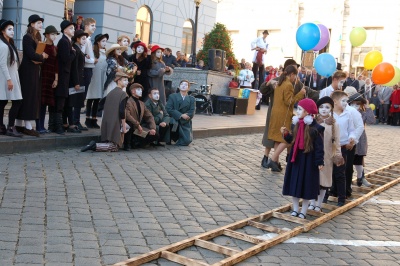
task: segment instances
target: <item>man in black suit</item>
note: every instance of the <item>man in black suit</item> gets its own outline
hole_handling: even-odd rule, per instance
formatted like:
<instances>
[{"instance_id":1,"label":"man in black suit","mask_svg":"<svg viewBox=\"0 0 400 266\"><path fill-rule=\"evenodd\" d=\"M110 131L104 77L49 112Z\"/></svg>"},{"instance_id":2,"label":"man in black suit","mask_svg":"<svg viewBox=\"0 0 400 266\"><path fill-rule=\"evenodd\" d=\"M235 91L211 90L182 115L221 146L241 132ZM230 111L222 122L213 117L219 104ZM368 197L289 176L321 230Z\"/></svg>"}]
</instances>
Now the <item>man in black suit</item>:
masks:
<instances>
[{"instance_id":1,"label":"man in black suit","mask_svg":"<svg viewBox=\"0 0 400 266\"><path fill-rule=\"evenodd\" d=\"M57 53L57 57L59 66L59 70L58 79L59 77L58 85L55 91L56 105L55 128L55 133L60 134L64 134L62 115L67 97L69 96L69 86L71 67L72 61L74 60L76 53L75 49L72 47L71 38L74 36L75 28L73 23L65 19L60 25L63 36L59 41L57 45L58 50Z\"/></svg>"},{"instance_id":2,"label":"man in black suit","mask_svg":"<svg viewBox=\"0 0 400 266\"><path fill-rule=\"evenodd\" d=\"M321 76L318 74L317 73L315 68L313 68L311 74L307 75L305 82L305 85L314 90L318 90L318 85L321 79Z\"/></svg>"}]
</instances>

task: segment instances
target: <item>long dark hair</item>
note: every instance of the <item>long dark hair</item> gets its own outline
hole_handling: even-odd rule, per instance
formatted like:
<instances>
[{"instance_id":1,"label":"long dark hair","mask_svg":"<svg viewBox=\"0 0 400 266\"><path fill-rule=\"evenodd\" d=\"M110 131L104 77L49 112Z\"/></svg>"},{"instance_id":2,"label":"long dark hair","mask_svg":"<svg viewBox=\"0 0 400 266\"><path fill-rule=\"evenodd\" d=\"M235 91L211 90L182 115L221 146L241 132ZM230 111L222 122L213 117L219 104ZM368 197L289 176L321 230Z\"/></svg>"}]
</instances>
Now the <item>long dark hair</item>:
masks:
<instances>
[{"instance_id":1,"label":"long dark hair","mask_svg":"<svg viewBox=\"0 0 400 266\"><path fill-rule=\"evenodd\" d=\"M30 25L29 23L27 29L26 34L30 35L35 42L37 43L41 41L41 36L40 32L35 30L34 28L30 26Z\"/></svg>"},{"instance_id":2,"label":"long dark hair","mask_svg":"<svg viewBox=\"0 0 400 266\"><path fill-rule=\"evenodd\" d=\"M98 58L96 59L100 58L100 48L99 43L104 39L108 37L105 36L99 40L96 41L93 46L93 50L95 58Z\"/></svg>"},{"instance_id":3,"label":"long dark hair","mask_svg":"<svg viewBox=\"0 0 400 266\"><path fill-rule=\"evenodd\" d=\"M116 59L117 63L121 66L125 66L125 58L121 55L117 56L115 52L115 50L109 53L107 58L108 58L112 57Z\"/></svg>"},{"instance_id":4,"label":"long dark hair","mask_svg":"<svg viewBox=\"0 0 400 266\"><path fill-rule=\"evenodd\" d=\"M17 49L15 46L14 41L12 38L9 38L9 42L4 36L2 32L0 35L0 39L8 46L10 55L10 66L14 64L17 61L19 64L19 57ZM15 53L17 58L14 57L14 51Z\"/></svg>"},{"instance_id":5,"label":"long dark hair","mask_svg":"<svg viewBox=\"0 0 400 266\"><path fill-rule=\"evenodd\" d=\"M298 70L296 66L292 65L288 65L280 76L279 78L278 85L279 87L286 79L286 77L291 75L292 74L296 74L296 75L298 74Z\"/></svg>"}]
</instances>

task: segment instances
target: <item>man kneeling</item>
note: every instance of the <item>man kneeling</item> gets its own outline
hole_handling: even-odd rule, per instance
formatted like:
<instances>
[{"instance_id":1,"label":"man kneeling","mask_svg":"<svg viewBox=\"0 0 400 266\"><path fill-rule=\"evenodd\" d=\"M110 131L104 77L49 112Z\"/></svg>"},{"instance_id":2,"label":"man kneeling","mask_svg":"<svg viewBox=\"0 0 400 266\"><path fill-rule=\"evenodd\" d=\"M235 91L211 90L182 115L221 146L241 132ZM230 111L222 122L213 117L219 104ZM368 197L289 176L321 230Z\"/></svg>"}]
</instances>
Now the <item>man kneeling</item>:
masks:
<instances>
[{"instance_id":1,"label":"man kneeling","mask_svg":"<svg viewBox=\"0 0 400 266\"><path fill-rule=\"evenodd\" d=\"M134 148L140 147L144 147L145 145L158 140L159 136L156 131L156 125L153 116L149 110L145 108L145 104L139 99L142 95L143 87L140 83L133 83L127 91L130 96L127 102L126 109L126 121L130 128L125 137L124 144L124 150L130 150L131 146L131 142Z\"/></svg>"},{"instance_id":2,"label":"man kneeling","mask_svg":"<svg viewBox=\"0 0 400 266\"><path fill-rule=\"evenodd\" d=\"M159 138L154 144L157 146L164 146L159 142L166 142L166 143L170 142L170 136L169 127L170 119L169 115L166 110L164 105L159 101L159 90L156 88L152 88L148 96L150 97L145 103L146 108L152 113L156 126L157 133L159 134Z\"/></svg>"},{"instance_id":3,"label":"man kneeling","mask_svg":"<svg viewBox=\"0 0 400 266\"><path fill-rule=\"evenodd\" d=\"M102 152L106 151L115 152L122 146L124 135L126 133L125 112L128 96L123 90L128 84L128 78L129 76L121 72L117 72L114 81L117 82L117 86L101 101L104 103L104 113L101 126L101 139L102 143L97 143L93 140L86 146L81 149L81 153L90 150Z\"/></svg>"}]
</instances>

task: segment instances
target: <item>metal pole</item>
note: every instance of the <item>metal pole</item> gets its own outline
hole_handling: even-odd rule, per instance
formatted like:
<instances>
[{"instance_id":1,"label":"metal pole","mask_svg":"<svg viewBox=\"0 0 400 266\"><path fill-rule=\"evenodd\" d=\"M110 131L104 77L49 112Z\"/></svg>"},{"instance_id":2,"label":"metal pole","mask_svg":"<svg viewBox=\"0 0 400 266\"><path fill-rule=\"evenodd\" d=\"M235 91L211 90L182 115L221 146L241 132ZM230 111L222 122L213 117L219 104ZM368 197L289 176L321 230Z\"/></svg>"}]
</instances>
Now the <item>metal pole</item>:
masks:
<instances>
[{"instance_id":1,"label":"metal pole","mask_svg":"<svg viewBox=\"0 0 400 266\"><path fill-rule=\"evenodd\" d=\"M195 19L194 32L192 48L192 67L195 67L196 65L196 51L197 33L198 15L199 4L198 6L196 3L196 10Z\"/></svg>"}]
</instances>

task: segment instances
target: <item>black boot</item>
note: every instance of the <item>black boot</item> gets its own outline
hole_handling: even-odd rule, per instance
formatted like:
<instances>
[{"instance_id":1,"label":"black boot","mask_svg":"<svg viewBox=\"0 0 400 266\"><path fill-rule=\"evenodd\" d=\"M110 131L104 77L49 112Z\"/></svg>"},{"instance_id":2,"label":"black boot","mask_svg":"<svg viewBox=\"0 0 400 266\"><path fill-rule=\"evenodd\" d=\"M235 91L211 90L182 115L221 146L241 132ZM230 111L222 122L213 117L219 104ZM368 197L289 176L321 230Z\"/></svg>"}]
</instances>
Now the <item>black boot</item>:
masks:
<instances>
[{"instance_id":1,"label":"black boot","mask_svg":"<svg viewBox=\"0 0 400 266\"><path fill-rule=\"evenodd\" d=\"M4 127L6 126L2 124L1 126L0 124L0 135L5 135L7 131L6 127Z\"/></svg>"},{"instance_id":2,"label":"black boot","mask_svg":"<svg viewBox=\"0 0 400 266\"><path fill-rule=\"evenodd\" d=\"M54 133L62 135L66 134L65 133L65 131L63 127L63 123L62 114L60 113L56 113L55 116L55 129Z\"/></svg>"},{"instance_id":3,"label":"black boot","mask_svg":"<svg viewBox=\"0 0 400 266\"><path fill-rule=\"evenodd\" d=\"M90 118L86 118L85 122L84 123L87 127L88 128L93 128L92 123L92 119Z\"/></svg>"},{"instance_id":4,"label":"black boot","mask_svg":"<svg viewBox=\"0 0 400 266\"><path fill-rule=\"evenodd\" d=\"M56 113L53 112L49 112L48 128L49 131L53 133L54 131L55 133L56 127L56 123L55 119Z\"/></svg>"},{"instance_id":5,"label":"black boot","mask_svg":"<svg viewBox=\"0 0 400 266\"><path fill-rule=\"evenodd\" d=\"M263 160L262 158L261 166L265 168L268 168L268 157L264 155Z\"/></svg>"},{"instance_id":6,"label":"black boot","mask_svg":"<svg viewBox=\"0 0 400 266\"><path fill-rule=\"evenodd\" d=\"M100 129L100 127L97 123L97 119L92 119L92 127L96 129Z\"/></svg>"}]
</instances>

